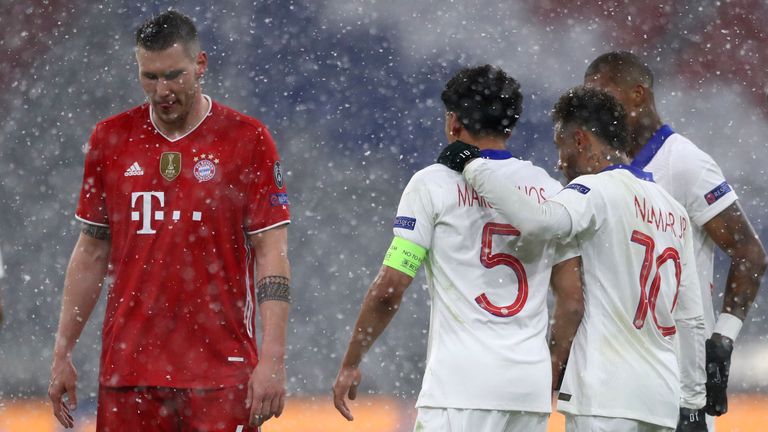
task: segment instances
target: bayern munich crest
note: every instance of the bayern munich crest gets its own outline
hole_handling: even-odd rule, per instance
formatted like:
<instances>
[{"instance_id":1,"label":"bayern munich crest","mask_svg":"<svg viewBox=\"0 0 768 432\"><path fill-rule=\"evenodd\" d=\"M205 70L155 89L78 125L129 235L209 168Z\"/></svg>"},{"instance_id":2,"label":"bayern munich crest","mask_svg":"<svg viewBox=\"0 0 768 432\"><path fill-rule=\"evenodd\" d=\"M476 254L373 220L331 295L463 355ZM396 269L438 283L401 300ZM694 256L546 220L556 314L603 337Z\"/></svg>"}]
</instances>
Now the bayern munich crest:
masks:
<instances>
[{"instance_id":1,"label":"bayern munich crest","mask_svg":"<svg viewBox=\"0 0 768 432\"><path fill-rule=\"evenodd\" d=\"M195 177L199 182L203 182L211 180L215 176L216 170L216 164L220 161L212 155L207 155L203 154L194 158L195 164L193 168L193 173Z\"/></svg>"}]
</instances>

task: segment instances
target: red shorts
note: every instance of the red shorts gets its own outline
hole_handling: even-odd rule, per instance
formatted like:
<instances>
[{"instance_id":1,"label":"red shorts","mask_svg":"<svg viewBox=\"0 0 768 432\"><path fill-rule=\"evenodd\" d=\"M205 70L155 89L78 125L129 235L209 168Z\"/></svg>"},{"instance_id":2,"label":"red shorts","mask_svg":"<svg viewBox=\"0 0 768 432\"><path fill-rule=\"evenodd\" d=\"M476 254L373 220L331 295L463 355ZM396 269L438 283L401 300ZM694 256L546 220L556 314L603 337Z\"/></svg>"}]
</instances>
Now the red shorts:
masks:
<instances>
[{"instance_id":1,"label":"red shorts","mask_svg":"<svg viewBox=\"0 0 768 432\"><path fill-rule=\"evenodd\" d=\"M121 432L126 431L159 432L258 432L259 429L248 426L249 411L245 406L247 386L230 387L219 389L182 389L162 387L110 387L99 386L96 432Z\"/></svg>"}]
</instances>

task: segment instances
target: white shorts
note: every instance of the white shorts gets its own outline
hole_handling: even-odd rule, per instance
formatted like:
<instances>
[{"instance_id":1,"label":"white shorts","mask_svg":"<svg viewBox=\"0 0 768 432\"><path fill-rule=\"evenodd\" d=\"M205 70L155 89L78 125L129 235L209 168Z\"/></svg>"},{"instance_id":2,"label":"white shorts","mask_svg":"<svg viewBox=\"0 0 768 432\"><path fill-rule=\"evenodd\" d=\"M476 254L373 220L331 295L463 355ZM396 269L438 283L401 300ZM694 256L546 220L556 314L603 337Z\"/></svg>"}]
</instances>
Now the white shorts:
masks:
<instances>
[{"instance_id":1,"label":"white shorts","mask_svg":"<svg viewBox=\"0 0 768 432\"><path fill-rule=\"evenodd\" d=\"M418 409L414 432L546 432L549 413L539 413L512 411L440 408L429 408L423 407Z\"/></svg>"},{"instance_id":2,"label":"white shorts","mask_svg":"<svg viewBox=\"0 0 768 432\"><path fill-rule=\"evenodd\" d=\"M595 416L576 415L572 415L565 413L566 421L566 432L674 432L675 429L631 419Z\"/></svg>"}]
</instances>

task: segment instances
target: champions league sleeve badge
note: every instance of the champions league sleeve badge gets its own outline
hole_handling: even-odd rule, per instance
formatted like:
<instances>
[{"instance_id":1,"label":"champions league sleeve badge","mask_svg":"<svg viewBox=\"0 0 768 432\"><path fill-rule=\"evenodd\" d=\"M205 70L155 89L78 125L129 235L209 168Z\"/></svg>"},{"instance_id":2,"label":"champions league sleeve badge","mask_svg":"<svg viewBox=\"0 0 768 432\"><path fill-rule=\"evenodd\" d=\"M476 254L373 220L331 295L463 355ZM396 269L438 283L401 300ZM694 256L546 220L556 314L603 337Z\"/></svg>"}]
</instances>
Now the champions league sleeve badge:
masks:
<instances>
[{"instance_id":1,"label":"champions league sleeve badge","mask_svg":"<svg viewBox=\"0 0 768 432\"><path fill-rule=\"evenodd\" d=\"M218 158L211 154L202 154L198 157L192 159L196 162L193 168L193 173L195 177L199 182L203 182L211 180L215 176L216 170L216 166L219 162Z\"/></svg>"}]
</instances>

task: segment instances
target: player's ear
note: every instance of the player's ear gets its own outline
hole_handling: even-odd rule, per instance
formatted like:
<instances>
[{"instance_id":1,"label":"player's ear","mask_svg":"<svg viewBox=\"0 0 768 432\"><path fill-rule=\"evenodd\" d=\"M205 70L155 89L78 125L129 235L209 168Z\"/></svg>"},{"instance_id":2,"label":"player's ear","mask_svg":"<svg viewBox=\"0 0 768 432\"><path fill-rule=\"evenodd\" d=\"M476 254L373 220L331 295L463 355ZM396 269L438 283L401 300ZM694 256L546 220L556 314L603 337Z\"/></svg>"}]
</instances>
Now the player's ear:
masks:
<instances>
[{"instance_id":1,"label":"player's ear","mask_svg":"<svg viewBox=\"0 0 768 432\"><path fill-rule=\"evenodd\" d=\"M201 50L197 55L196 60L195 74L198 81L204 75L207 69L207 56L206 52Z\"/></svg>"},{"instance_id":2,"label":"player's ear","mask_svg":"<svg viewBox=\"0 0 768 432\"><path fill-rule=\"evenodd\" d=\"M630 97L632 101L634 106L641 106L645 104L648 94L649 90L644 85L637 83L630 91Z\"/></svg>"},{"instance_id":3,"label":"player's ear","mask_svg":"<svg viewBox=\"0 0 768 432\"><path fill-rule=\"evenodd\" d=\"M463 125L455 113L451 113L449 117L449 130L452 136L457 137L460 135L463 128Z\"/></svg>"},{"instance_id":4,"label":"player's ear","mask_svg":"<svg viewBox=\"0 0 768 432\"><path fill-rule=\"evenodd\" d=\"M581 152L587 150L589 143L589 137L584 129L578 127L573 128L572 137L574 145L577 151Z\"/></svg>"}]
</instances>

